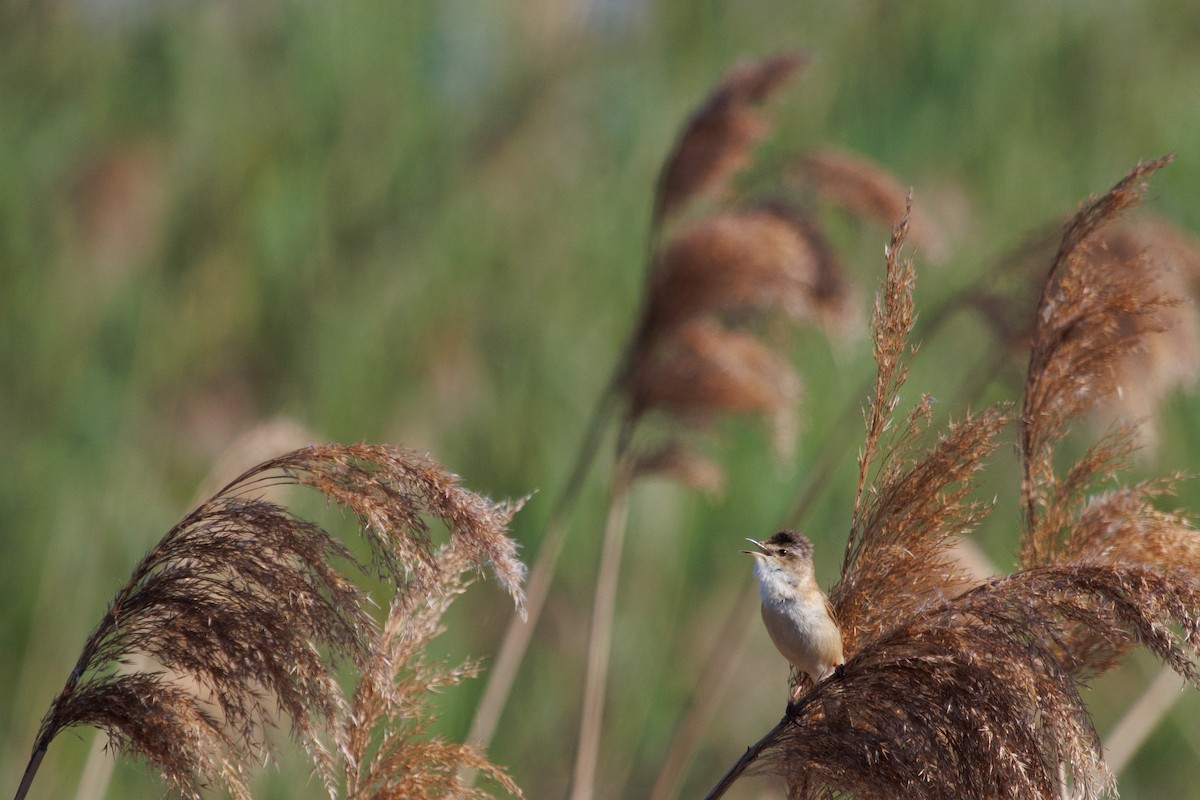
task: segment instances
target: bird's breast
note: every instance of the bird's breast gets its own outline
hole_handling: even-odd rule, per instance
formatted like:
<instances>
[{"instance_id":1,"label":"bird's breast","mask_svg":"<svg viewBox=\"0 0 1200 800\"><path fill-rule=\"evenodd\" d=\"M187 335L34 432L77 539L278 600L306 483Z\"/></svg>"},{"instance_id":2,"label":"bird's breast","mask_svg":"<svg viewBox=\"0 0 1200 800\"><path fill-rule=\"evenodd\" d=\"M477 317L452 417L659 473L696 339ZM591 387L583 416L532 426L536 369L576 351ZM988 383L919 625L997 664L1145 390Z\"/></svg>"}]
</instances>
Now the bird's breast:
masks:
<instances>
[{"instance_id":1,"label":"bird's breast","mask_svg":"<svg viewBox=\"0 0 1200 800\"><path fill-rule=\"evenodd\" d=\"M826 610L825 598L819 591L802 594L767 593L763 591L762 616L769 635L779 651L788 661L818 681L830 669L842 661L841 633Z\"/></svg>"}]
</instances>

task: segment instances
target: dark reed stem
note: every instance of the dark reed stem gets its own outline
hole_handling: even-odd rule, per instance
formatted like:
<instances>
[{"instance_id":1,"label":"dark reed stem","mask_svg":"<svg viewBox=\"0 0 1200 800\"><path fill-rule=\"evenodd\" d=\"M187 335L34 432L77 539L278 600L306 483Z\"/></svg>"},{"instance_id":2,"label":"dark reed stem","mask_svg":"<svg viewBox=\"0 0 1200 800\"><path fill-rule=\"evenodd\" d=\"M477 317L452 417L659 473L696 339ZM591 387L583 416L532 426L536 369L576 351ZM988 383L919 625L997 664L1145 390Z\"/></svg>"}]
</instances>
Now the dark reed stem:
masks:
<instances>
[{"instance_id":1,"label":"dark reed stem","mask_svg":"<svg viewBox=\"0 0 1200 800\"><path fill-rule=\"evenodd\" d=\"M38 746L34 750L25 770L20 784L15 795L14 800L24 800L35 777L42 761L47 751L48 743L39 742Z\"/></svg>"},{"instance_id":2,"label":"dark reed stem","mask_svg":"<svg viewBox=\"0 0 1200 800\"><path fill-rule=\"evenodd\" d=\"M765 736L749 747L743 755L725 774L721 779L705 797L705 800L717 800L725 795L726 793L752 763L758 758L761 753L787 725L791 724L791 717L786 713L780 720Z\"/></svg>"}]
</instances>

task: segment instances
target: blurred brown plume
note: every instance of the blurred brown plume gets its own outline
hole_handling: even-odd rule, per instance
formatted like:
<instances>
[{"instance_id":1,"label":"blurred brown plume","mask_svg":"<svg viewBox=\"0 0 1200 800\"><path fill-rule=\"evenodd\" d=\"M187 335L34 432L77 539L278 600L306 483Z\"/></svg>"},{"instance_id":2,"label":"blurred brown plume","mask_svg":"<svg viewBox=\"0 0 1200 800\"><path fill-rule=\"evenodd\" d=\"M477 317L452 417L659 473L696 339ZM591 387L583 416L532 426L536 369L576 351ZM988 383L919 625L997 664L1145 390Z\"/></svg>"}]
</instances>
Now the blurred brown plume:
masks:
<instances>
[{"instance_id":1,"label":"blurred brown plume","mask_svg":"<svg viewBox=\"0 0 1200 800\"><path fill-rule=\"evenodd\" d=\"M706 423L722 413L755 413L771 420L777 449L788 454L794 441L794 410L802 384L791 363L761 338L758 322L770 314L817 324L832 334L847 334L856 318L856 297L839 259L820 228L810 217L778 200L728 203L662 234L663 225L703 198L727 199L730 179L750 162L752 148L769 128L755 108L791 79L807 59L799 53L789 53L736 66L723 78L687 121L660 174L651 224L652 246L642 310L616 381L629 401L628 417L632 422L655 410L686 424ZM677 451L687 446L672 440L664 446Z\"/></svg>"},{"instance_id":2,"label":"blurred brown plume","mask_svg":"<svg viewBox=\"0 0 1200 800\"><path fill-rule=\"evenodd\" d=\"M758 61L739 64L727 73L685 124L661 172L657 185L651 226L654 231L685 206L704 196L720 197L726 192L730 179L749 163L751 149L769 132L769 122L754 110L791 79L808 60L802 53L791 52Z\"/></svg>"},{"instance_id":3,"label":"blurred brown plume","mask_svg":"<svg viewBox=\"0 0 1200 800\"><path fill-rule=\"evenodd\" d=\"M906 207L907 188L884 168L858 154L835 148L813 148L802 155L793 173L792 180L804 191L840 207L856 216L887 225L904 216L908 219L908 241L920 249L924 256L937 263L945 258L946 244L937 225L918 208Z\"/></svg>"},{"instance_id":4,"label":"blurred brown plume","mask_svg":"<svg viewBox=\"0 0 1200 800\"><path fill-rule=\"evenodd\" d=\"M847 644L845 667L803 695L709 796L716 798L745 768L783 776L791 797L1059 798L1101 796L1114 787L1078 683L1114 665L1129 647L1144 646L1193 684L1200 651L1200 564L1196 534L1180 516L1156 511L1149 501L1170 488L1165 481L1091 494L1130 447L1127 431L1101 441L1061 476L1056 470L1053 450L1070 421L1091 408L1113 389L1112 364L1138 340L1144 326L1125 327L1120 320L1154 317L1166 302L1141 290L1147 277L1097 268L1083 255L1106 224L1140 197L1144 178L1170 159L1139 165L1107 195L1084 206L1066 227L1035 317L1026 395L1018 420L1024 526L1021 571L973 585L953 562L950 548L989 508L968 501L971 478L991 451L1007 414L994 408L955 423L925 455L912 456L930 409L924 399L902 420L893 420L912 321L912 266L897 255L905 239L907 218L897 226L887 253L887 280L873 318L879 375L867 412L867 439L860 461L859 487L842 576L830 596Z\"/></svg>"},{"instance_id":5,"label":"blurred brown plume","mask_svg":"<svg viewBox=\"0 0 1200 800\"><path fill-rule=\"evenodd\" d=\"M106 731L113 749L147 759L173 790L198 799L204 786L221 783L235 798L248 798L247 773L270 747L266 731L282 713L290 719L292 738L308 753L332 798L338 792L337 763L343 762L353 797L397 797L387 787L403 785L407 797L445 796L439 787L460 789L453 776L462 765L487 768L512 793L517 789L477 754L463 746L419 739L430 718L423 706L427 692L472 673L470 669L447 671L422 659L422 647L438 630L438 617L463 585L463 573L487 566L520 605L524 570L505 528L517 505L494 504L458 485L458 479L424 456L394 447L321 445L299 449L247 471L181 520L140 562L89 639L65 686L44 719L34 748L33 771L52 739L65 728L86 724ZM318 526L255 494L279 483L308 485L358 517L376 571L399 587L382 634L369 613L370 601L338 568L356 563L349 550ZM363 675L353 706L348 704L336 679L336 669L347 662ZM380 719L398 723L382 733L384 745L368 759L371 733ZM437 547L424 517L437 519L449 530L449 542ZM149 657L152 667L134 672L118 669L136 653Z\"/></svg>"},{"instance_id":6,"label":"blurred brown plume","mask_svg":"<svg viewBox=\"0 0 1200 800\"><path fill-rule=\"evenodd\" d=\"M1054 446L1065 434L1065 423L1089 410L1118 389L1115 365L1125 353L1138 350L1147 332L1164 330L1163 311L1179 301L1154 292L1158 276L1143 259L1137 261L1143 270L1113 269L1107 259L1091 258L1102 228L1124 209L1137 203L1144 189L1143 178L1170 161L1169 157L1138 166L1106 195L1085 205L1064 228L1062 241L1052 263L1034 315L1028 371L1018 429L1022 467L1021 493L1026 530L1021 559L1026 566L1037 566L1053 560L1074 522L1071 505L1110 469L1110 463L1129 451L1128 435L1102 440L1077 466L1060 479L1053 465Z\"/></svg>"},{"instance_id":7,"label":"blurred brown plume","mask_svg":"<svg viewBox=\"0 0 1200 800\"><path fill-rule=\"evenodd\" d=\"M642 309L616 382L630 401L629 416L634 422L653 410L687 423L706 422L723 413L754 413L771 420L776 447L786 455L794 446L794 407L801 394L801 379L789 361L761 337L763 318L773 315L817 326L838 344L860 329L859 294L813 208L817 200L830 201L856 216L891 222L905 209L905 191L884 168L852 153L827 149L811 149L770 196L737 197L730 189L732 179L751 162L752 150L770 128L758 107L793 78L808 59L800 53L787 53L735 66L722 78L685 124L660 173L651 222L651 249ZM935 224L908 208L910 234L920 245L940 254L944 248ZM696 206L701 211L688 217L683 213Z\"/></svg>"}]
</instances>

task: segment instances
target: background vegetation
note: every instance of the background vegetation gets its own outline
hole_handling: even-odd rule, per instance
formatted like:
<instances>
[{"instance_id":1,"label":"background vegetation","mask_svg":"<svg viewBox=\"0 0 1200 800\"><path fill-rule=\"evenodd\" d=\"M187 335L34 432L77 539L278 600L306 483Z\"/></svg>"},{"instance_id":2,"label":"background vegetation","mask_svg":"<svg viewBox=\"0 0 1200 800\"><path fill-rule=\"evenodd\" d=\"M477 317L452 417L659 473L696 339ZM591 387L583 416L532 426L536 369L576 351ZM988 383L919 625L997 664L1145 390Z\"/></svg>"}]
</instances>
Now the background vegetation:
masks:
<instances>
[{"instance_id":1,"label":"background vegetation","mask_svg":"<svg viewBox=\"0 0 1200 800\"><path fill-rule=\"evenodd\" d=\"M654 178L683 117L735 60L800 46L815 59L771 106L777 127L754 172L769 177L799 148L832 143L886 164L948 234L947 258L938 266L917 252L917 311L928 313L1031 233L1109 186L1137 162L1174 150L1177 161L1154 178L1147 205L1192 231L1200 230L1200 17L1187 2L924 4L586 0L488 4L462 2L210 3L79 0L54 4L0 3L0 444L7 456L0 486L0 674L3 786L15 787L39 720L108 599L136 561L197 499L221 461L241 435L285 418L317 440L391 442L427 450L493 498L540 492L513 521L530 557L638 306ZM615 796L649 787L708 646L750 569L737 543L769 534L806 476L830 424L860 398L873 368L866 331L832 344L817 330L800 331L790 347L805 385L795 463L774 456L766 427L753 420L724 423L711 448L728 475L722 495L708 499L663 482L635 488L621 589L600 785ZM605 489L597 477L584 494L548 609L491 753L534 798L560 796L570 773ZM754 622L753 640L684 793L695 797L779 715L787 668ZM1186 694L1119 780L1123 797L1199 797L1200 699ZM905 393L931 392L950 415L964 375L994 347L981 324L960 318L922 348ZM495 587L478 584L449 613L449 633L433 645L455 655L492 653L511 608ZM828 585L843 549L855 482L852 445L804 528L816 545L818 573ZM1165 403L1158 449L1135 466L1150 475L1196 469L1197 399L1189 394ZM882 273L885 227L828 219L865 303ZM1137 659L1098 683L1088 698L1102 735L1158 670L1154 661ZM997 563L1011 564L1017 527L1015 468L992 488L1002 506L977 537ZM92 735L56 741L33 795L72 796ZM262 778L263 797L321 796L322 789L287 760ZM445 695L440 730L461 738L482 685L477 680ZM120 765L109 797L156 797L159 787L137 766ZM1017 397L1022 366L1016 363L986 398ZM1200 510L1200 484L1183 483L1178 505Z\"/></svg>"}]
</instances>

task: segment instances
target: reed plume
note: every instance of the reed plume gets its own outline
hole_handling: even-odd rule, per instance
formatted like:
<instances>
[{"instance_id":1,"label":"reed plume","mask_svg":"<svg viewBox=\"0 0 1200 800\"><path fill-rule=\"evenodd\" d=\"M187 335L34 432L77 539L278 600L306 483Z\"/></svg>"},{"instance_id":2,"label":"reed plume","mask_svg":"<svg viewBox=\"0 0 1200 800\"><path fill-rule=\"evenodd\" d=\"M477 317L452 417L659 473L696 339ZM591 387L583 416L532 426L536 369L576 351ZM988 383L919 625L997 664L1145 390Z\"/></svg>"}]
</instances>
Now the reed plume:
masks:
<instances>
[{"instance_id":1,"label":"reed plume","mask_svg":"<svg viewBox=\"0 0 1200 800\"><path fill-rule=\"evenodd\" d=\"M703 480L712 486L723 479L718 469L683 438L687 430L727 414L761 415L771 421L777 450L788 454L794 444L794 409L801 383L789 361L766 343L752 326L767 315L782 314L794 319L816 319L820 311L848 308L846 286L830 247L805 218L777 205L763 203L712 213L660 236L663 224L703 198L724 196L730 178L747 162L751 145L765 132L765 124L752 108L789 79L803 61L800 55L788 54L735 67L718 85L685 126L660 175L651 224L651 254L641 312L612 384L624 401L611 484L611 495L592 610L580 735L570 794L572 800L591 800L598 764L617 588L632 482L650 472L646 466L703 465ZM660 413L670 424L666 436L648 445L634 440L641 422L651 413ZM672 473L693 481L698 473L675 469Z\"/></svg>"},{"instance_id":2,"label":"reed plume","mask_svg":"<svg viewBox=\"0 0 1200 800\"><path fill-rule=\"evenodd\" d=\"M726 193L730 179L749 163L752 147L769 133L769 121L754 110L790 79L808 60L802 53L792 52L761 60L737 65L726 74L684 125L660 174L656 187L651 223L652 230L658 230L663 223L686 206L705 196L721 196Z\"/></svg>"},{"instance_id":3,"label":"reed plume","mask_svg":"<svg viewBox=\"0 0 1200 800\"><path fill-rule=\"evenodd\" d=\"M850 329L857 301L839 259L819 227L808 216L777 201L758 200L706 214L671 231L651 254L641 312L619 371L616 384L627 401L626 415L631 425L650 412L659 412L687 427L727 413L756 413L772 421L777 448L787 453L794 437L792 415L802 387L795 369L757 334L754 325L768 314L817 323L833 333ZM686 123L663 168L657 188L652 230L657 232L661 222L721 188L750 160L750 147L765 133L766 123L752 108L788 81L806 59L793 53L739 65L724 77Z\"/></svg>"},{"instance_id":4,"label":"reed plume","mask_svg":"<svg viewBox=\"0 0 1200 800\"><path fill-rule=\"evenodd\" d=\"M1072 259L1086 263L1079 272L1111 275L1113 280L1128 283L1138 298L1132 314L1117 313L1110 321L1113 335L1138 340L1138 348L1117 353L1106 371L1116 391L1106 392L1094 406L1092 417L1102 424L1133 425L1137 445L1152 449L1157 441L1156 418L1161 401L1173 391L1193 388L1200 373L1200 313L1195 306L1200 297L1200 242L1160 216L1144 213L1114 219L1100 226L1073 252ZM1001 346L1020 358L1027 356L1035 331L1035 311L1042 299L1046 265L1055 255L1058 238L1043 232L1004 258L985 282L966 291L959 307L974 310L985 322Z\"/></svg>"},{"instance_id":5,"label":"reed plume","mask_svg":"<svg viewBox=\"0 0 1200 800\"><path fill-rule=\"evenodd\" d=\"M920 209L907 207L906 197L908 193L903 184L883 167L859 154L832 147L811 148L803 153L791 173L791 181L806 194L833 204L857 217L889 226L906 214L909 226L908 241L936 263L945 257L946 244L939 226Z\"/></svg>"},{"instance_id":6,"label":"reed plume","mask_svg":"<svg viewBox=\"0 0 1200 800\"><path fill-rule=\"evenodd\" d=\"M405 629L414 609L460 589L460 572L487 566L519 605L523 568L504 530L515 506L494 504L458 485L457 478L426 457L402 449L369 445L318 445L297 450L248 470L183 518L136 566L129 581L118 591L40 727L30 765L17 796L23 797L50 742L66 728L87 724L105 731L114 750L146 759L172 790L197 799L205 785L220 784L239 800L250 796L246 781L251 766L271 749L266 731L286 715L293 738L312 760L331 797L337 795L338 760L362 761L346 728L348 704L336 679L336 669L348 663L373 681L382 659L399 670L395 656L416 657L417 650L397 651L392 640L425 628ZM309 486L355 515L370 548L371 564L358 564L348 549L320 527L255 494L279 483ZM398 586L386 632L380 636L370 615L370 601L338 565L370 569ZM438 520L450 531L449 543L436 549L425 516ZM127 672L120 667L137 653L149 658L151 667ZM422 769L434 770L438 763L425 758Z\"/></svg>"},{"instance_id":7,"label":"reed plume","mask_svg":"<svg viewBox=\"0 0 1200 800\"><path fill-rule=\"evenodd\" d=\"M1088 490L1105 471L1108 462L1128 449L1121 441L1103 440L1063 478L1056 475L1053 462L1054 446L1064 436L1067 422L1089 410L1117 388L1114 366L1121 354L1137 347L1148 331L1164 328L1158 315L1175 301L1162 295L1144 293L1142 286L1154 283L1135 271L1106 269L1103 261L1088 257L1099 232L1123 210L1137 203L1144 189L1144 178L1171 160L1167 157L1138 166L1106 195L1085 205L1066 225L1036 308L1023 405L1018 421L1018 441L1022 462L1021 496L1026 532L1022 544L1022 564L1033 567L1053 560L1072 524L1072 501Z\"/></svg>"},{"instance_id":8,"label":"reed plume","mask_svg":"<svg viewBox=\"0 0 1200 800\"><path fill-rule=\"evenodd\" d=\"M431 707L430 696L479 673L478 663L468 662L451 667L425 657L426 646L444 630L441 620L452 601L468 586L468 573L479 568L478 556L454 541L436 551L436 564L443 577L436 592L416 592L405 586L392 602L386 620L352 700L346 736L345 782L347 800L406 800L410 798L488 798L491 793L471 786L462 776L465 770L483 774L507 794L520 797L522 792L510 778L472 746L429 736L428 729L436 718Z\"/></svg>"},{"instance_id":9,"label":"reed plume","mask_svg":"<svg viewBox=\"0 0 1200 800\"><path fill-rule=\"evenodd\" d=\"M794 410L802 390L801 379L790 362L763 339L756 327L763 318L774 316L816 324L831 334L845 334L853 329L858 298L834 249L818 225L806 215L777 201L761 201L744 207L705 216L671 233L650 263L642 311L617 383L627 400L627 417L632 425L653 411L687 427L705 423L722 414L757 414L771 421L777 450L788 454L795 444Z\"/></svg>"},{"instance_id":10,"label":"reed plume","mask_svg":"<svg viewBox=\"0 0 1200 800\"><path fill-rule=\"evenodd\" d=\"M830 595L845 637L846 663L840 671L802 695L780 722L741 759L709 796L718 798L745 769L781 775L792 797L1062 797L1100 797L1116 787L1078 687L1081 681L1111 667L1132 646L1143 646L1190 682L1197 683L1200 652L1200 574L1195 534L1182 517L1154 510L1150 500L1170 485L1155 481L1088 497L1130 447L1127 438L1103 439L1061 476L1055 470L1054 449L1069 422L1095 405L1112 386L1111 364L1138 339L1119 325L1120 318L1152 316L1166 301L1145 295L1127 276L1092 269L1081 255L1104 225L1139 198L1144 177L1165 163L1165 159L1138 166L1108 194L1084 206L1065 228L1035 322L1027 390L1018 421L1024 527L1020 571L972 585L953 563L949 547L988 510L968 501L969 482L994 444L1005 414L993 409L957 422L924 456L910 457L928 410L924 400L902 422L893 420L911 317L911 267L894 256L905 236L903 219L888 249L888 278L874 320L879 377L870 401L858 491L842 577Z\"/></svg>"},{"instance_id":11,"label":"reed plume","mask_svg":"<svg viewBox=\"0 0 1200 800\"><path fill-rule=\"evenodd\" d=\"M1153 448L1158 440L1156 417L1161 401L1172 391L1193 389L1200 374L1200 315L1196 305L1200 297L1200 242L1160 216L1144 215L1135 219L1119 221L1106 230L1097 254L1115 270L1125 269L1146 276L1147 269L1138 270L1140 261L1150 262L1150 280L1140 284L1145 296L1160 296L1169 299L1150 314L1123 319L1121 326L1140 335L1140 348L1120 356L1113 366L1119 391L1110 394L1099 406L1098 413L1112 423L1136 425L1135 436L1140 447Z\"/></svg>"},{"instance_id":12,"label":"reed plume","mask_svg":"<svg viewBox=\"0 0 1200 800\"><path fill-rule=\"evenodd\" d=\"M907 360L913 353L907 342L916 318L912 295L915 277L911 259L902 257L901 250L909 232L907 213L897 223L886 251L886 277L872 319L877 378L866 412L866 441L859 455L859 476L850 531L840 580L830 596L848 653L877 638L899 617L920 613L920 609L958 594L970 584L970 577L961 571L950 549L987 513L988 507L969 501L975 475L996 446L996 438L1008 421L1003 409L991 408L953 423L933 447L919 457L913 456L931 417L931 399L924 395L901 421L892 419L908 375Z\"/></svg>"}]
</instances>

